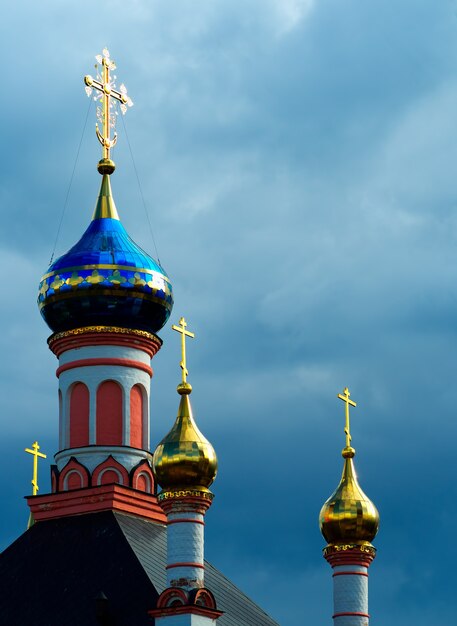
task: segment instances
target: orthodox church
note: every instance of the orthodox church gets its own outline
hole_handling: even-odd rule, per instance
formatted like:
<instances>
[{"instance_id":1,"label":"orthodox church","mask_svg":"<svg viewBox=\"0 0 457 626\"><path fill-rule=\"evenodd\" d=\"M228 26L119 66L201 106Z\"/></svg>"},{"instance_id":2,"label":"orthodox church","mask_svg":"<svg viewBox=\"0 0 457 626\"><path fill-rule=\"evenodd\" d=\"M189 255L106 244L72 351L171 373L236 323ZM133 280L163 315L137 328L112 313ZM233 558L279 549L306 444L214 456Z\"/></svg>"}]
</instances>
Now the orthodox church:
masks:
<instances>
[{"instance_id":1,"label":"orthodox church","mask_svg":"<svg viewBox=\"0 0 457 626\"><path fill-rule=\"evenodd\" d=\"M205 626L216 623L220 626L273 626L277 623L204 558L205 515L213 500L212 485L217 473L217 456L211 444L198 429L192 413L186 354L186 340L193 337L183 317L173 327L181 336L181 375L177 390L179 401L176 420L160 443L150 449L149 421L151 361L163 344L157 333L167 323L173 308L172 286L164 268L130 239L119 218L109 180L116 167L110 156L117 137L112 135L115 105L124 113L132 103L123 84L117 90L110 73L115 67L106 48L97 58L99 75L85 77L86 91L99 102L97 134L103 153L97 169L102 179L91 223L77 243L46 270L39 285L38 305L43 318L52 331L47 344L58 360L59 446L51 472L51 493L37 495L37 465L40 455L38 442L29 450L34 460L33 495L27 498L30 511L29 529L0 555L0 623L10 626L147 626ZM372 541L380 524L377 509L359 487L353 463L349 418L350 407L355 405L347 388L339 396L346 408L346 444L342 453L344 461L341 482L321 510L320 525L326 544L323 555L333 570L334 603L333 618L336 626L368 626L368 569L376 554ZM30 562L42 564L38 581Z\"/></svg>"}]
</instances>

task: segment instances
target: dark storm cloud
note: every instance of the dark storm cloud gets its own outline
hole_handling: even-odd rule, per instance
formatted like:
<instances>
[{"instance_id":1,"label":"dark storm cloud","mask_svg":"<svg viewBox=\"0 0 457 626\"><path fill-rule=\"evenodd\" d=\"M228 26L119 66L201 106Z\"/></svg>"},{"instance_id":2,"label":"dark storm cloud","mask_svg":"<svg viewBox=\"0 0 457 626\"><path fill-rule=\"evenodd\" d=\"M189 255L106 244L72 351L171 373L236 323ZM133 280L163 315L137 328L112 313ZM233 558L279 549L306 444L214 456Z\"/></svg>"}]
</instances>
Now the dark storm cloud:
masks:
<instances>
[{"instance_id":1,"label":"dark storm cloud","mask_svg":"<svg viewBox=\"0 0 457 626\"><path fill-rule=\"evenodd\" d=\"M107 44L135 103L125 120L162 261L175 286L175 317L185 313L197 336L189 355L195 414L202 430L213 442L221 459L216 501L207 520L207 556L284 625L331 620L331 574L320 553L323 542L316 525L319 508L337 484L341 470L342 412L335 395L348 384L358 404L352 423L360 482L382 511L377 560L372 567L370 602L372 616L391 624L453 624L449 606L455 553L449 537L455 517L455 323L457 304L456 240L457 86L456 3L295 0L242 2L27 3L27 22L14 6L0 27L5 65L1 72L10 92L2 99L1 258L4 269L2 320L3 468L20 467L13 483L9 469L1 474L8 509L3 518L3 546L17 535L28 518L20 497L28 491L28 460L21 451L37 437L50 458L57 445L56 363L46 347L47 331L35 308L35 289L51 255L87 110L81 77L92 70L93 56ZM59 255L78 239L91 216L98 184L95 166L98 155L91 110L56 250ZM121 122L115 158L118 168L112 182L117 205L127 230L146 250L154 251ZM177 410L177 343L169 327L161 333L166 343L155 360L152 399L152 446L163 436Z\"/></svg>"}]
</instances>

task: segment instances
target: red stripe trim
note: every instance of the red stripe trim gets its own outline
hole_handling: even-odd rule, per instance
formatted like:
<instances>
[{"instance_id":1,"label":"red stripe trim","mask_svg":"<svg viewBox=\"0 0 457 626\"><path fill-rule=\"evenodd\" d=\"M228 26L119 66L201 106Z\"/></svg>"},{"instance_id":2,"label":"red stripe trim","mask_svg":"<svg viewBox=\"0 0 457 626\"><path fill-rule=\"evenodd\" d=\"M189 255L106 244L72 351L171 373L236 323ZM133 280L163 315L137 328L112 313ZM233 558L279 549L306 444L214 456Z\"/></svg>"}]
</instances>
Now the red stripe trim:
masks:
<instances>
[{"instance_id":1,"label":"red stripe trim","mask_svg":"<svg viewBox=\"0 0 457 626\"><path fill-rule=\"evenodd\" d=\"M180 519L176 519L167 521L168 525L179 523L191 523L200 524L204 526L206 522L199 520L197 520L189 518L184 518Z\"/></svg>"},{"instance_id":2,"label":"red stripe trim","mask_svg":"<svg viewBox=\"0 0 457 626\"><path fill-rule=\"evenodd\" d=\"M61 373L76 368L87 366L112 365L121 366L139 369L147 373L152 378L152 368L148 365L138 361L128 359L116 358L92 358L90 359L82 359L65 364L59 367L56 371L56 376L59 377Z\"/></svg>"},{"instance_id":3,"label":"red stripe trim","mask_svg":"<svg viewBox=\"0 0 457 626\"><path fill-rule=\"evenodd\" d=\"M158 337L147 332L113 328L110 332L101 332L88 328L83 328L67 333L61 333L56 336L51 336L48 341L50 348L58 358L66 350L84 347L90 347L102 345L113 345L143 350L151 358L155 355L162 345L162 341Z\"/></svg>"},{"instance_id":4,"label":"red stripe trim","mask_svg":"<svg viewBox=\"0 0 457 626\"><path fill-rule=\"evenodd\" d=\"M368 577L368 573L364 572L350 571L339 571L341 572L337 572L333 573L333 577L344 575L358 575Z\"/></svg>"},{"instance_id":5,"label":"red stripe trim","mask_svg":"<svg viewBox=\"0 0 457 626\"><path fill-rule=\"evenodd\" d=\"M337 613L333 615L333 619L338 617L347 616L356 616L370 618L370 615L365 613L357 612L340 612L342 613Z\"/></svg>"},{"instance_id":6,"label":"red stripe trim","mask_svg":"<svg viewBox=\"0 0 457 626\"><path fill-rule=\"evenodd\" d=\"M180 562L178 563L170 564L166 566L167 571L169 569L180 567L188 567L204 569L204 565L200 564L201 563L187 562Z\"/></svg>"}]
</instances>

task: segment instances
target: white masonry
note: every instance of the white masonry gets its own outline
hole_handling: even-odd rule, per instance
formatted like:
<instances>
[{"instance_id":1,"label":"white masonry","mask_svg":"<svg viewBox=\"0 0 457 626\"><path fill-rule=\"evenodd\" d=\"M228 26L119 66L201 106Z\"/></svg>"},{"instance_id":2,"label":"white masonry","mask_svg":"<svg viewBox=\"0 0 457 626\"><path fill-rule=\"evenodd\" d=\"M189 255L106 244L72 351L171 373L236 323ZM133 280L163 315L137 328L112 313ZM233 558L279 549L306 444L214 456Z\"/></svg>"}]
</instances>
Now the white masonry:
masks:
<instances>
[{"instance_id":1,"label":"white masonry","mask_svg":"<svg viewBox=\"0 0 457 626\"><path fill-rule=\"evenodd\" d=\"M202 588L204 584L204 514L196 511L192 505L178 501L170 505L170 510L167 514L168 525L167 536L167 588L176 586L188 590L195 588Z\"/></svg>"},{"instance_id":2,"label":"white masonry","mask_svg":"<svg viewBox=\"0 0 457 626\"><path fill-rule=\"evenodd\" d=\"M334 609L333 620L334 626L369 626L368 601L368 569L365 565L345 564L333 566L333 591Z\"/></svg>"}]
</instances>

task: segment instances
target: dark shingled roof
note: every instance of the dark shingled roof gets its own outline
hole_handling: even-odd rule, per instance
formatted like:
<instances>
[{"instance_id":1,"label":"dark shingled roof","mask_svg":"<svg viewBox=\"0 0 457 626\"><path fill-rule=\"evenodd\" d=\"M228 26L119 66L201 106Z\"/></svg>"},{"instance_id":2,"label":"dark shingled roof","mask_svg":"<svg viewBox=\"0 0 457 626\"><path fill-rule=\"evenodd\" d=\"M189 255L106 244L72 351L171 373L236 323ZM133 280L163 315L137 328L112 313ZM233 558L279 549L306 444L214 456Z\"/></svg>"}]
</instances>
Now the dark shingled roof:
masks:
<instances>
[{"instance_id":1,"label":"dark shingled roof","mask_svg":"<svg viewBox=\"0 0 457 626\"><path fill-rule=\"evenodd\" d=\"M0 623L10 626L101 626L151 626L155 621L147 616L147 611L154 608L158 595L165 587L166 541L166 528L160 524L123 514L111 511L57 519L37 523L19 538L0 555ZM225 614L217 620L218 626L277 626L277 624L214 567L206 562L205 585L214 593L218 606Z\"/></svg>"}]
</instances>

